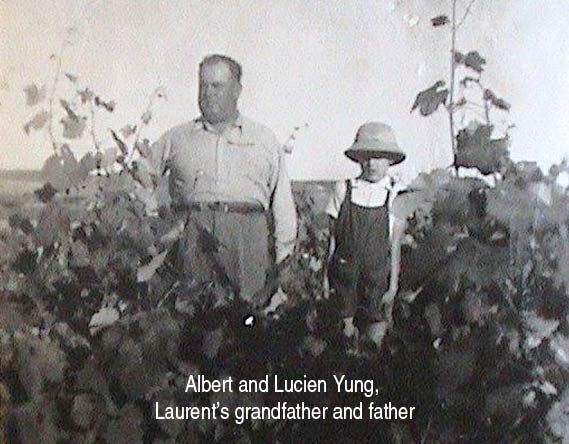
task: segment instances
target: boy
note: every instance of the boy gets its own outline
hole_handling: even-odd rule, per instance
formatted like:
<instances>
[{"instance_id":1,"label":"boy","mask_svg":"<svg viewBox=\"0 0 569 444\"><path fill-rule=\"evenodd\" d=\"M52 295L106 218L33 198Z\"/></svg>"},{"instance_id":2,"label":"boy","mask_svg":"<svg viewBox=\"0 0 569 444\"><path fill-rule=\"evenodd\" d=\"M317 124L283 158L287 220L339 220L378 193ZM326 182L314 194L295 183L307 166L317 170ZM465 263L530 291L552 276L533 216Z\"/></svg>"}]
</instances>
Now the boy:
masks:
<instances>
[{"instance_id":1,"label":"boy","mask_svg":"<svg viewBox=\"0 0 569 444\"><path fill-rule=\"evenodd\" d=\"M326 211L331 217L330 256L328 270L328 279L332 296L340 305L344 322L344 333L350 337L362 332L356 332L355 326L362 327L364 317L370 322L365 332L370 340L380 346L391 316L392 305L398 289L401 239L407 222L395 218L390 211L391 204L398 191L393 180L388 174L389 167L400 163L407 157L397 144L392 127L380 122L367 122L359 128L354 143L346 152L346 156L360 164L362 170L359 177L337 183ZM388 322L380 322L379 307L385 305Z\"/></svg>"}]
</instances>

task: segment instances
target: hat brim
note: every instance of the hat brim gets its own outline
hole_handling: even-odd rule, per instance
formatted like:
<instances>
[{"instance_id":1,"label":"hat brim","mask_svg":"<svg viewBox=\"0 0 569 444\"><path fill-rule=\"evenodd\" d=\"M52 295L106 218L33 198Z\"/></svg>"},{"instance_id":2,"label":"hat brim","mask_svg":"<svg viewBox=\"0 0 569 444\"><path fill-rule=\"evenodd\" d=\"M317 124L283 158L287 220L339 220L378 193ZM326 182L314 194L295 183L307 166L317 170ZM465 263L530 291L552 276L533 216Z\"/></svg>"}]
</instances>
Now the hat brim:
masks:
<instances>
[{"instance_id":1,"label":"hat brim","mask_svg":"<svg viewBox=\"0 0 569 444\"><path fill-rule=\"evenodd\" d=\"M400 163L404 161L406 157L405 153L400 152L396 152L379 150L368 150L359 148L357 149L349 148L345 153L346 156L352 160L358 162L364 160L368 160L372 158L384 158L390 161L390 165L395 165Z\"/></svg>"}]
</instances>

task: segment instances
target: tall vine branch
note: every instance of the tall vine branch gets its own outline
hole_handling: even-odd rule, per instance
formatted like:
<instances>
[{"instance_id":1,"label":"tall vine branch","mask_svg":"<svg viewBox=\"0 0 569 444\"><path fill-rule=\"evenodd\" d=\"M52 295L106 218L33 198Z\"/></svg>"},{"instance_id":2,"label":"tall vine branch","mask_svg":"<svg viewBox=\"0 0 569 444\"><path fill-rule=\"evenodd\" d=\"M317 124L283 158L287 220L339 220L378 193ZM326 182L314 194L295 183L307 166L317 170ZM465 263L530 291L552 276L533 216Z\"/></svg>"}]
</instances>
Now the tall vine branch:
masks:
<instances>
[{"instance_id":1,"label":"tall vine branch","mask_svg":"<svg viewBox=\"0 0 569 444\"><path fill-rule=\"evenodd\" d=\"M456 158L456 142L455 137L454 114L454 92L455 80L456 62L455 58L456 40L456 33L457 29L456 24L456 8L457 0L452 0L451 36L451 50L450 75L449 98L448 113L449 111L449 126L453 158Z\"/></svg>"},{"instance_id":2,"label":"tall vine branch","mask_svg":"<svg viewBox=\"0 0 569 444\"><path fill-rule=\"evenodd\" d=\"M53 127L53 106L55 95L56 90L59 80L61 73L62 61L64 49L66 44L66 40L64 39L61 44L57 58L57 62L49 98L49 112L48 131L53 149L56 156L58 155L58 144L55 138Z\"/></svg>"},{"instance_id":3,"label":"tall vine branch","mask_svg":"<svg viewBox=\"0 0 569 444\"><path fill-rule=\"evenodd\" d=\"M461 19L457 25L456 28L459 29L462 25L470 12L472 7L476 0L471 0L466 9Z\"/></svg>"}]
</instances>

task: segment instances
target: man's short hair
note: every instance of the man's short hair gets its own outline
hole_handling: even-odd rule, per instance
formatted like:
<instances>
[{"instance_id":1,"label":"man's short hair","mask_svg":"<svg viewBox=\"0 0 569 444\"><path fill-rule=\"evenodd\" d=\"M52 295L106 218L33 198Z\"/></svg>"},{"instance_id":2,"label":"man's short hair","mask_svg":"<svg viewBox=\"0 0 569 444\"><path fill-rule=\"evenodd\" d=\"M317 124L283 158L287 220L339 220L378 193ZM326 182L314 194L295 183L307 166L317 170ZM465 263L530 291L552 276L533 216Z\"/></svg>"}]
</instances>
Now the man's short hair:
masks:
<instances>
[{"instance_id":1,"label":"man's short hair","mask_svg":"<svg viewBox=\"0 0 569 444\"><path fill-rule=\"evenodd\" d=\"M227 56L219 54L213 54L205 57L202 61L199 66L199 72L201 73L202 69L205 65L209 65L221 62L225 63L229 68L233 76L239 84L241 84L242 68L238 62L231 58Z\"/></svg>"}]
</instances>

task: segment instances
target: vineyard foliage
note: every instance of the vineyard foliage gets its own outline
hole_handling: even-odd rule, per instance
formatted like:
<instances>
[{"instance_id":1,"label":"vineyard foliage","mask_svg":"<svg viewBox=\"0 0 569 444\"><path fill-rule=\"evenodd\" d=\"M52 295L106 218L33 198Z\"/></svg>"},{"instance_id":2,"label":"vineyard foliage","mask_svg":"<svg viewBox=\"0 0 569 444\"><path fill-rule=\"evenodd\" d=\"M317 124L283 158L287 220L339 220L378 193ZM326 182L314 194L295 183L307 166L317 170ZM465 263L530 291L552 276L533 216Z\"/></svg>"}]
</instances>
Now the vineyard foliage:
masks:
<instances>
[{"instance_id":1,"label":"vineyard foliage","mask_svg":"<svg viewBox=\"0 0 569 444\"><path fill-rule=\"evenodd\" d=\"M76 95L60 100L63 143L55 136L53 98L48 109L40 109L23 128L27 131L47 129L55 151L41 170L45 185L34 194L3 206L0 244L0 443L263 443L334 442L453 443L569 443L569 303L569 192L567 185L569 167L565 161L544 173L533 163L510 161L506 136L495 138L491 122L457 129L455 167L420 174L395 201L395 212L409 221L402 257L401 287L394 310L394 325L379 350L370 348L360 355L349 354L337 310L323 288L329 222L308 186L294 192L300 221L298 249L279 276L280 291L250 329L241 323L252 307L233 296L218 269L207 286L196 286L180 258L184 230L192 224L191 217L169 208L165 183L151 168L152 148L141 132L152 119L152 101L165 95L157 89L138 122L111 133L113 146L102 146L94 131L96 112L113 112L115 104L78 85ZM331 393L289 395L233 393L199 394L183 392L190 374L215 378L253 379L276 374L283 378L330 379L333 373L376 380L383 400L416 407L416 420L361 422L250 421L238 426L232 420L157 421L153 416L154 402L182 406L209 406L218 401L225 406L273 405L276 401L307 402L317 405L353 405L362 400L355 395ZM415 106L425 116L448 104L443 82L419 94ZM485 61L478 53L456 54L456 62L480 76ZM35 109L46 101L46 89L33 85L26 89L27 104ZM70 144L81 137L92 137L94 151L78 159ZM505 111L510 105L486 88L482 93L486 104ZM463 166L478 168L481 178L460 177L457 171ZM216 239L201 236L197 242L208 242L207 254L216 255ZM433 18L433 26L446 26L448 17ZM68 82L79 85L76 76L66 75ZM463 83L481 83L478 76Z\"/></svg>"}]
</instances>

